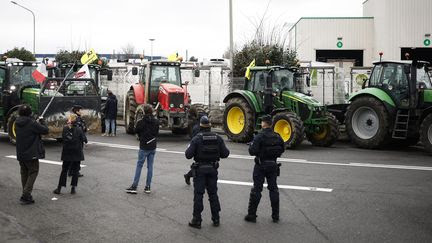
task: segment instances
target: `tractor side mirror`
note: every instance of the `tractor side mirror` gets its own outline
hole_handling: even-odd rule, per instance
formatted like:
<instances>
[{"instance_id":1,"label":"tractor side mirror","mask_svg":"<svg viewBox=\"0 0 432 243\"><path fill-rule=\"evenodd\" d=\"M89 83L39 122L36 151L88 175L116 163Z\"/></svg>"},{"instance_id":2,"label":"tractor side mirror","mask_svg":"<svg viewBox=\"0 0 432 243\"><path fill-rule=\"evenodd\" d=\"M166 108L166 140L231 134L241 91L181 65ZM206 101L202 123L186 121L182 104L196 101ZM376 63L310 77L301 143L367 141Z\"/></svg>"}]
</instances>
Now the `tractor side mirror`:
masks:
<instances>
[{"instance_id":1,"label":"tractor side mirror","mask_svg":"<svg viewBox=\"0 0 432 243\"><path fill-rule=\"evenodd\" d=\"M112 81L113 79L113 71L111 70L107 70L107 79L108 81Z\"/></svg>"},{"instance_id":2,"label":"tractor side mirror","mask_svg":"<svg viewBox=\"0 0 432 243\"><path fill-rule=\"evenodd\" d=\"M195 69L194 71L194 75L196 78L200 77L200 70L199 69Z\"/></svg>"},{"instance_id":3,"label":"tractor side mirror","mask_svg":"<svg viewBox=\"0 0 432 243\"><path fill-rule=\"evenodd\" d=\"M310 87L311 83L310 82L310 78L308 75L306 78L306 83L307 87Z\"/></svg>"},{"instance_id":4,"label":"tractor side mirror","mask_svg":"<svg viewBox=\"0 0 432 243\"><path fill-rule=\"evenodd\" d=\"M419 82L418 85L418 89L421 90L425 90L427 87L425 82Z\"/></svg>"},{"instance_id":5,"label":"tractor side mirror","mask_svg":"<svg viewBox=\"0 0 432 243\"><path fill-rule=\"evenodd\" d=\"M364 78L366 79L363 79L362 89L365 89L366 88L366 84L368 80L369 79Z\"/></svg>"},{"instance_id":6,"label":"tractor side mirror","mask_svg":"<svg viewBox=\"0 0 432 243\"><path fill-rule=\"evenodd\" d=\"M133 67L132 70L132 75L134 75L134 76L138 74L138 68L137 67Z\"/></svg>"}]
</instances>

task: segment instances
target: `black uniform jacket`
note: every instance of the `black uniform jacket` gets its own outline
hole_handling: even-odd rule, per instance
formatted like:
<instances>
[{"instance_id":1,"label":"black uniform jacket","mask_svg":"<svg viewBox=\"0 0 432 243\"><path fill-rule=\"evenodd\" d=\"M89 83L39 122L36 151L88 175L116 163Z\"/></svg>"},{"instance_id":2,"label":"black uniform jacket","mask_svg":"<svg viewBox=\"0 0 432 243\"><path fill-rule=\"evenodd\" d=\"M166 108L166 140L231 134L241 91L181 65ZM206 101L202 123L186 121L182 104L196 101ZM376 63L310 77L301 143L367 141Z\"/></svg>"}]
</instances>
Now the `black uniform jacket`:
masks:
<instances>
[{"instance_id":1,"label":"black uniform jacket","mask_svg":"<svg viewBox=\"0 0 432 243\"><path fill-rule=\"evenodd\" d=\"M202 137L200 136L195 136L191 141L188 147L185 152L186 159L190 159L197 155L197 153L198 145L202 143ZM226 146L222 138L218 135L216 135L218 140L219 148L220 158L226 158L229 156L230 152ZM206 128L201 128L200 132L210 132L210 128L204 129Z\"/></svg>"},{"instance_id":2,"label":"black uniform jacket","mask_svg":"<svg viewBox=\"0 0 432 243\"><path fill-rule=\"evenodd\" d=\"M250 155L260 157L258 158L263 159L276 160L278 156L279 157L281 156L285 149L284 148L284 142L281 137L270 128L265 128L255 136L252 143L249 148L249 153ZM262 150L264 149L265 139L271 139L274 143L276 146L280 146L280 150L279 148L273 155L267 155L266 158L262 158Z\"/></svg>"},{"instance_id":3,"label":"black uniform jacket","mask_svg":"<svg viewBox=\"0 0 432 243\"><path fill-rule=\"evenodd\" d=\"M25 161L35 159L43 159L45 156L45 151L41 139L41 135L48 134L49 128L43 123L39 123L30 117L21 116L16 119L16 145L17 161Z\"/></svg>"}]
</instances>

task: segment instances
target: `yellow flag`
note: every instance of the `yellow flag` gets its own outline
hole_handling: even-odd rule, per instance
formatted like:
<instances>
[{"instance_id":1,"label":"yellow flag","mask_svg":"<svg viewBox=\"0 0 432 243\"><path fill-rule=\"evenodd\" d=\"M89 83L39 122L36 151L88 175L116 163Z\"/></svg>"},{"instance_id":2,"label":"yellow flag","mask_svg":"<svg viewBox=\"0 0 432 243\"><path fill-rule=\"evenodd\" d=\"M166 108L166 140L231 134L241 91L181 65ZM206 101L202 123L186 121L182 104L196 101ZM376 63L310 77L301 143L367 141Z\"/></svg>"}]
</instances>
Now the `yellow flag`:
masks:
<instances>
[{"instance_id":1,"label":"yellow flag","mask_svg":"<svg viewBox=\"0 0 432 243\"><path fill-rule=\"evenodd\" d=\"M177 61L178 55L178 53L174 53L168 56L168 61Z\"/></svg>"},{"instance_id":2,"label":"yellow flag","mask_svg":"<svg viewBox=\"0 0 432 243\"><path fill-rule=\"evenodd\" d=\"M98 57L95 51L93 50L95 49L91 49L85 53L81 58L81 63L84 64L88 64L98 59Z\"/></svg>"},{"instance_id":3,"label":"yellow flag","mask_svg":"<svg viewBox=\"0 0 432 243\"><path fill-rule=\"evenodd\" d=\"M255 67L255 59L253 59L249 66L248 66L246 70L245 77L249 80L251 79L251 75L250 68Z\"/></svg>"}]
</instances>

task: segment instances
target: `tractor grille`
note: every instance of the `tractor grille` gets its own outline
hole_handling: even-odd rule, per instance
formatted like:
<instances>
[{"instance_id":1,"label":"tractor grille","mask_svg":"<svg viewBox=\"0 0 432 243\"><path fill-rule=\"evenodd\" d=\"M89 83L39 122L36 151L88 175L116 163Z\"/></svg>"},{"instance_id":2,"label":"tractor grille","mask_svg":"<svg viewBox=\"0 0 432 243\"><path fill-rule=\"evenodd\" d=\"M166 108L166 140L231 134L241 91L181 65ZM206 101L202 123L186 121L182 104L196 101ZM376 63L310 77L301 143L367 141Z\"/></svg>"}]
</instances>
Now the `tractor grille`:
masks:
<instances>
[{"instance_id":1,"label":"tractor grille","mask_svg":"<svg viewBox=\"0 0 432 243\"><path fill-rule=\"evenodd\" d=\"M299 113L299 115L302 121L306 120L306 118L307 120L310 114L310 111L307 105L303 103L299 102L298 105L300 115Z\"/></svg>"},{"instance_id":2,"label":"tractor grille","mask_svg":"<svg viewBox=\"0 0 432 243\"><path fill-rule=\"evenodd\" d=\"M184 103L184 94L182 93L171 93L169 96L169 103L171 108L182 108Z\"/></svg>"}]
</instances>

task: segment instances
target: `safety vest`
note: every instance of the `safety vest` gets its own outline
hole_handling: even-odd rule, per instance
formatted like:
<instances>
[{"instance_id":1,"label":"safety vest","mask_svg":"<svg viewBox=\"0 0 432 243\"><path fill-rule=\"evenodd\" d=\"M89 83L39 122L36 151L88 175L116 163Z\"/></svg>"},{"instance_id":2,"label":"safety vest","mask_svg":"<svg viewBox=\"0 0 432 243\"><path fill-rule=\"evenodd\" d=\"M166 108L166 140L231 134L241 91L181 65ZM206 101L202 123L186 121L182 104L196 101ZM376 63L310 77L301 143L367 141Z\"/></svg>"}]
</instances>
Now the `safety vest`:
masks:
<instances>
[{"instance_id":1,"label":"safety vest","mask_svg":"<svg viewBox=\"0 0 432 243\"><path fill-rule=\"evenodd\" d=\"M210 132L207 132L203 133L199 133L196 135L200 137L196 156L194 157L195 161L201 164L214 162L219 161L220 157L219 143L218 136L214 133Z\"/></svg>"}]
</instances>

